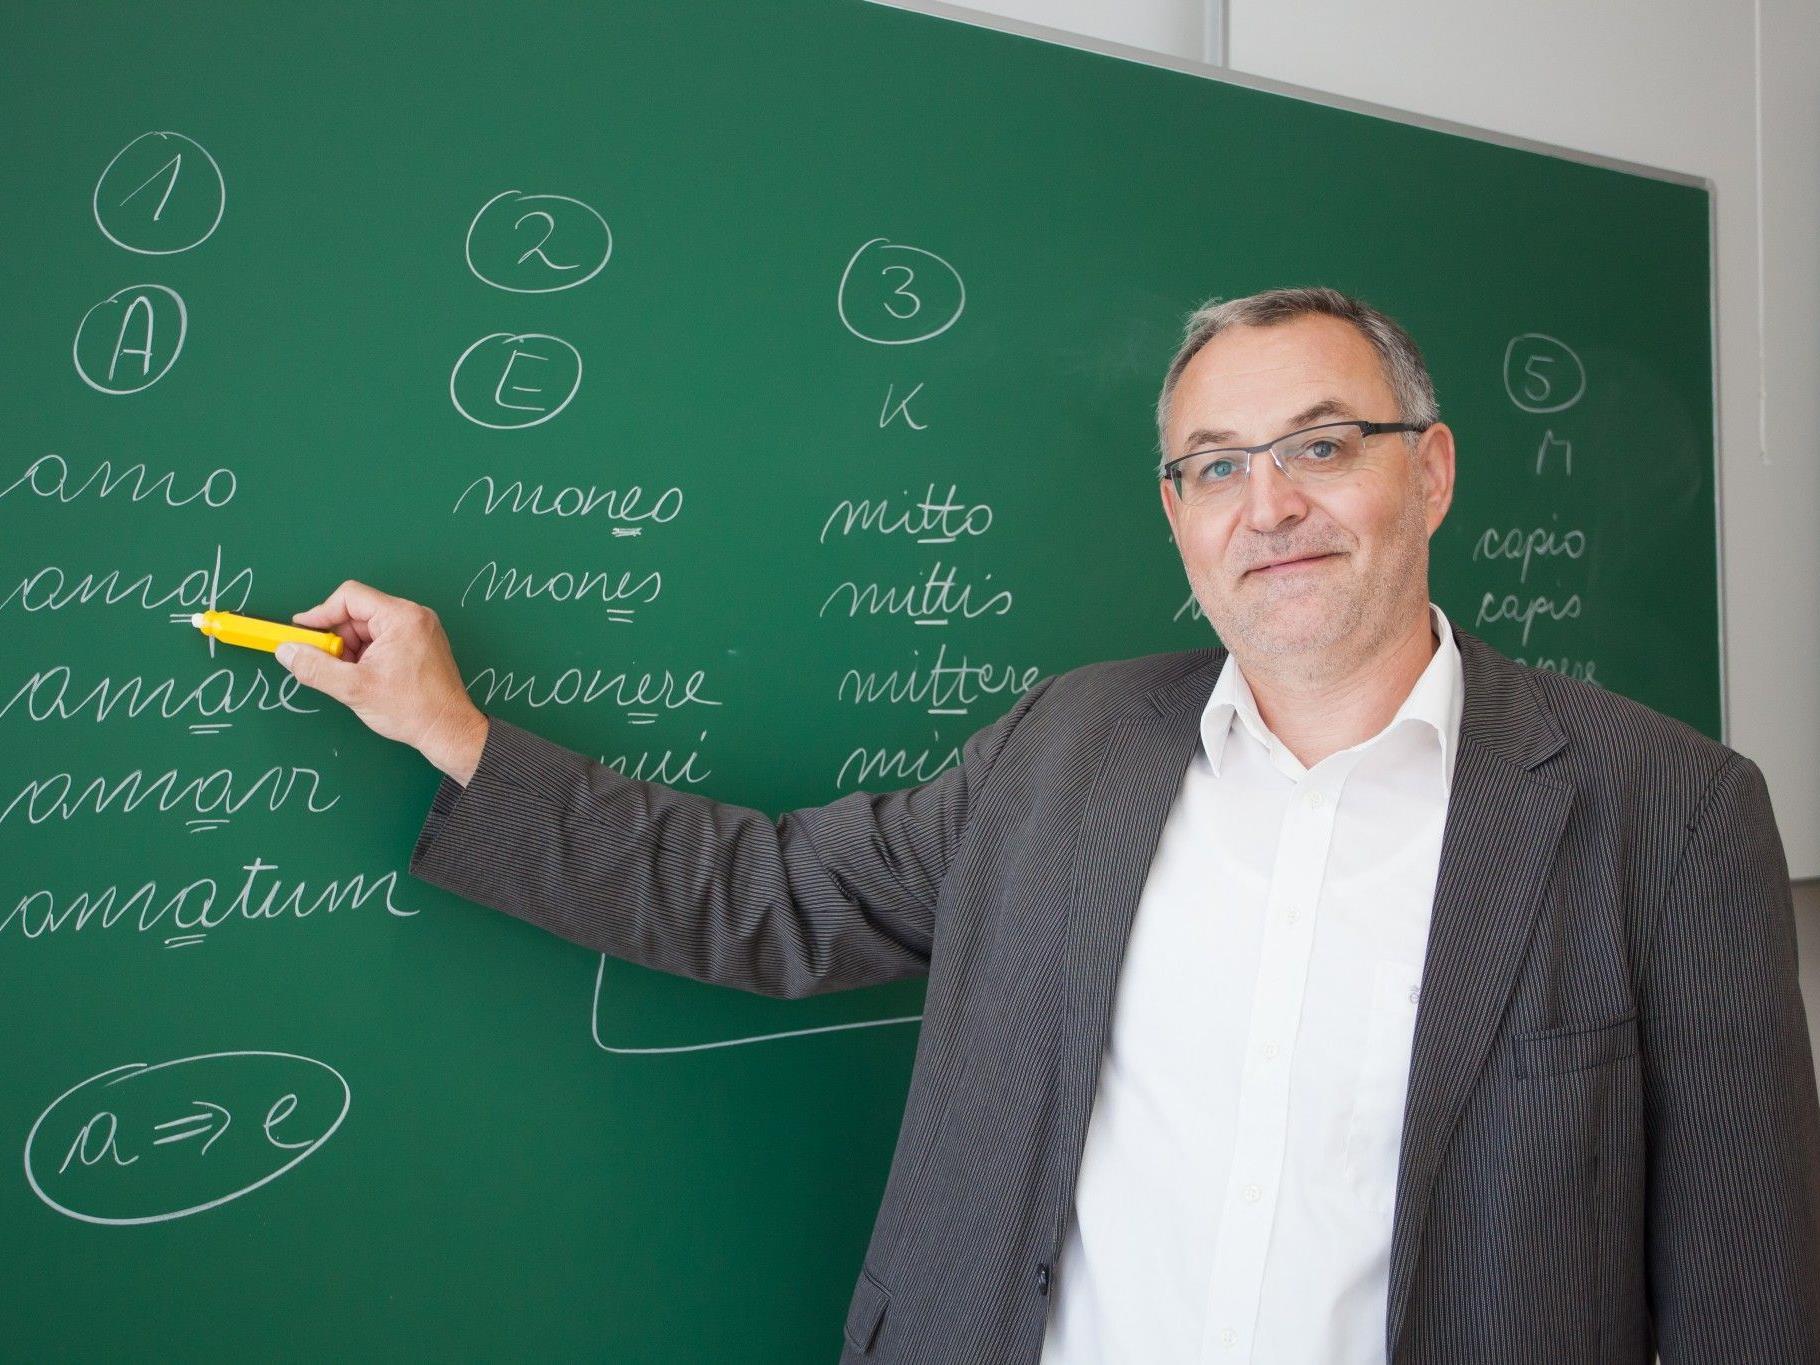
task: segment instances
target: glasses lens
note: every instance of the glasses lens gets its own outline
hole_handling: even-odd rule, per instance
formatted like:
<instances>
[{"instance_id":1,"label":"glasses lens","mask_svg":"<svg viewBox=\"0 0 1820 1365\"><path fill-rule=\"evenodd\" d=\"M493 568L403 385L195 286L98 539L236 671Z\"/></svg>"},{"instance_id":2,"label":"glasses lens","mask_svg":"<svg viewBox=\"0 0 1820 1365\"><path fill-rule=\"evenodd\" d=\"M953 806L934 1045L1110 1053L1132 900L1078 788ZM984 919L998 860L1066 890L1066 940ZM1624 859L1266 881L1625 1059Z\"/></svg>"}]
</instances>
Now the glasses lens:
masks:
<instances>
[{"instance_id":1,"label":"glasses lens","mask_svg":"<svg viewBox=\"0 0 1820 1365\"><path fill-rule=\"evenodd\" d=\"M1365 460L1366 442L1357 425L1333 424L1298 432L1278 442L1274 448L1282 466L1292 479L1314 482L1340 477L1356 469ZM1246 481L1245 454L1241 451L1216 450L1192 454L1174 465L1180 497L1187 503L1213 502L1234 496Z\"/></svg>"},{"instance_id":2,"label":"glasses lens","mask_svg":"<svg viewBox=\"0 0 1820 1365\"><path fill-rule=\"evenodd\" d=\"M1179 491L1184 500L1190 502L1209 501L1225 497L1236 491L1244 481L1244 454L1211 451L1189 456L1175 466L1179 479Z\"/></svg>"},{"instance_id":3,"label":"glasses lens","mask_svg":"<svg viewBox=\"0 0 1820 1365\"><path fill-rule=\"evenodd\" d=\"M1356 426L1332 425L1298 433L1277 447L1283 465L1294 477L1317 480L1343 474L1354 468L1363 456L1365 448L1363 434Z\"/></svg>"}]
</instances>

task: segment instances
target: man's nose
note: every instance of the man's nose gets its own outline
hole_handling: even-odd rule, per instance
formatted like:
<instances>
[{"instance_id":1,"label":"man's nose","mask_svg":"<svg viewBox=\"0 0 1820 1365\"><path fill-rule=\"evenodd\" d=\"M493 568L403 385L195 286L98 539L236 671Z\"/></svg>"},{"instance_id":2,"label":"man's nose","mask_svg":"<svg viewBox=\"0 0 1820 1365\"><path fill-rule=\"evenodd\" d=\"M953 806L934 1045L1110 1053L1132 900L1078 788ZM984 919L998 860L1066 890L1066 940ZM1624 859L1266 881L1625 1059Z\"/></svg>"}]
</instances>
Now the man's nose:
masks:
<instances>
[{"instance_id":1,"label":"man's nose","mask_svg":"<svg viewBox=\"0 0 1820 1365\"><path fill-rule=\"evenodd\" d=\"M1307 504L1302 492L1283 472L1266 451L1252 458L1244 492L1244 517L1248 528L1261 532L1274 531L1306 515Z\"/></svg>"}]
</instances>

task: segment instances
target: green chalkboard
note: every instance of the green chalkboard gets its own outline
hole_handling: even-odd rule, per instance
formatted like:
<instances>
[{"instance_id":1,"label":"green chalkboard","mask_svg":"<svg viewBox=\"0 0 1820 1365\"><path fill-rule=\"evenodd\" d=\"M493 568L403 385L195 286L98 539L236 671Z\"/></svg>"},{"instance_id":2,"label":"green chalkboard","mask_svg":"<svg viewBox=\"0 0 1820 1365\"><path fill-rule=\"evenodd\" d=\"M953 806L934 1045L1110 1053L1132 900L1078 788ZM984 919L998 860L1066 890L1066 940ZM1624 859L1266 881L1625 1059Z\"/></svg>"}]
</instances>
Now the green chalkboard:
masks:
<instances>
[{"instance_id":1,"label":"green chalkboard","mask_svg":"<svg viewBox=\"0 0 1820 1365\"><path fill-rule=\"evenodd\" d=\"M1425 347L1461 447L1458 501L1436 541L1436 597L1453 618L1517 657L1584 674L1716 734L1719 698L1707 191L848 0L652 4L6 4L0 11L0 279L0 871L0 1149L0 1353L12 1358L577 1358L653 1362L831 1360L897 1131L922 993L915 982L790 1003L684 981L597 956L413 881L404 869L438 775L254 653L210 645L178 619L208 604L283 619L351 576L435 606L483 707L634 772L772 811L932 777L1033 678L1089 661L1207 643L1157 505L1151 404L1186 311L1207 296L1319 281L1358 293L1401 319Z\"/></svg>"}]
</instances>

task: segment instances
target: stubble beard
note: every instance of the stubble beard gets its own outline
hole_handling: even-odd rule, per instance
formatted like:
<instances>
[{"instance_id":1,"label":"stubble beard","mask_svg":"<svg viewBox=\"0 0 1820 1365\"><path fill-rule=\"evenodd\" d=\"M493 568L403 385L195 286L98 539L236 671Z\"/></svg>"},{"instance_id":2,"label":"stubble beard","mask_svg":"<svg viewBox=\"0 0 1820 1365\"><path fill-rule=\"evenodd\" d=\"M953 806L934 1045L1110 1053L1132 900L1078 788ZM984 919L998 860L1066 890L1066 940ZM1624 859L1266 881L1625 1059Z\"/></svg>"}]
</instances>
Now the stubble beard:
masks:
<instances>
[{"instance_id":1,"label":"stubble beard","mask_svg":"<svg viewBox=\"0 0 1820 1365\"><path fill-rule=\"evenodd\" d=\"M1317 673L1339 673L1382 648L1400 630L1406 599L1427 600L1427 533L1423 498L1411 496L1395 526L1395 537L1379 560L1377 570L1364 577L1354 576L1348 563L1311 571L1332 580L1328 582L1252 583L1223 601L1212 591L1207 577L1192 585L1204 613L1227 648L1241 659L1277 662L1302 657Z\"/></svg>"}]
</instances>

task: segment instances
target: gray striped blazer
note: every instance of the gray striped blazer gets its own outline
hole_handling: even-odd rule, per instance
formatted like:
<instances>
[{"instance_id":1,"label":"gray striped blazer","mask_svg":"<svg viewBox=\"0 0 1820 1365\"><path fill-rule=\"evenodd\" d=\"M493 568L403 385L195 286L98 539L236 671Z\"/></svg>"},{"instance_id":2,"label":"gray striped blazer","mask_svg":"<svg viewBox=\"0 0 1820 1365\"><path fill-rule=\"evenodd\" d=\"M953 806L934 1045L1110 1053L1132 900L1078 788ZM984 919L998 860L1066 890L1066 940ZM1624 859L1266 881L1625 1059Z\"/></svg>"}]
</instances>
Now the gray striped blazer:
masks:
<instances>
[{"instance_id":1,"label":"gray striped blazer","mask_svg":"<svg viewBox=\"0 0 1820 1365\"><path fill-rule=\"evenodd\" d=\"M1524 668L1460 629L1465 705L1415 1028L1391 1238L1386 1357L1402 1365L1664 1362L1820 1362L1820 1107L1799 988L1789 880L1764 781L1754 763L1678 722L1598 687ZM789 998L927 974L925 1015L892 1168L844 1325L845 1365L1018 1365L1038 1359L1049 1300L1069 1274L1059 1263L1124 946L1161 827L1198 740L1197 720L1225 654L1208 649L1090 665L1043 680L964 746L964 763L907 791L855 794L779 817L638 781L496 718L468 787L443 781L409 862L414 875L604 953L708 982Z\"/></svg>"}]
</instances>

